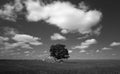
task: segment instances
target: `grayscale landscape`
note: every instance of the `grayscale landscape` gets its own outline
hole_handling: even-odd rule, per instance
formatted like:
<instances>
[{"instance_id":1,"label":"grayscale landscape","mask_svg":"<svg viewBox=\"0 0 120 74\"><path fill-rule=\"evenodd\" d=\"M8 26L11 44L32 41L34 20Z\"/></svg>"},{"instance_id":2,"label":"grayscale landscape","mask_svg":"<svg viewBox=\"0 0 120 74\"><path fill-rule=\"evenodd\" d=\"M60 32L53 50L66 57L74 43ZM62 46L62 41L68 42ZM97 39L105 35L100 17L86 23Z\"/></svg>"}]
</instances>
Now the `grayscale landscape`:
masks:
<instances>
[{"instance_id":1,"label":"grayscale landscape","mask_svg":"<svg viewBox=\"0 0 120 74\"><path fill-rule=\"evenodd\" d=\"M120 4L119 0L0 0L0 74L120 74Z\"/></svg>"}]
</instances>

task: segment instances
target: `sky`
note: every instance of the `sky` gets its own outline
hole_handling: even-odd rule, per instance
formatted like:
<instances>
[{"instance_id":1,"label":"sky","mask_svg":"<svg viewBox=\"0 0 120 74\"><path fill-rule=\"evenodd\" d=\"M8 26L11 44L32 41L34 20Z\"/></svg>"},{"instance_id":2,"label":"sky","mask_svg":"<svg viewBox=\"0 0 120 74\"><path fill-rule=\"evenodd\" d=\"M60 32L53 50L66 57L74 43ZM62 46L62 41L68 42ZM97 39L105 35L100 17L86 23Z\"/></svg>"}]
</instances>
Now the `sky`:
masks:
<instances>
[{"instance_id":1,"label":"sky","mask_svg":"<svg viewBox=\"0 0 120 74\"><path fill-rule=\"evenodd\" d=\"M107 1L103 0L47 0L49 1L43 0L0 0L0 59L43 59L48 57L49 55L49 50L51 45L58 44L64 44L68 50L70 55L70 59L120 59L120 35L119 31L120 27L120 20L119 22L120 16L120 11L118 7L120 7L119 2L112 0Z\"/></svg>"}]
</instances>

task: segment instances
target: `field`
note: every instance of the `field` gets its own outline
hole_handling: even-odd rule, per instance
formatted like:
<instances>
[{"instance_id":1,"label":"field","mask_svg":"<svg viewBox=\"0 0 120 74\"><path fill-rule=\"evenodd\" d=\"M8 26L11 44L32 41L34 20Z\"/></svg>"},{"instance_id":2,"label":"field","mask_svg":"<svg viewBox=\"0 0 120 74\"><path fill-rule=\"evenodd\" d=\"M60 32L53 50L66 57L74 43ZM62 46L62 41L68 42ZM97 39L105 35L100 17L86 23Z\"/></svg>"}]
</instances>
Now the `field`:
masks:
<instances>
[{"instance_id":1,"label":"field","mask_svg":"<svg viewBox=\"0 0 120 74\"><path fill-rule=\"evenodd\" d=\"M45 62L38 60L1 60L0 63L0 74L120 74L120 60L72 60L66 61L63 63L51 63Z\"/></svg>"}]
</instances>

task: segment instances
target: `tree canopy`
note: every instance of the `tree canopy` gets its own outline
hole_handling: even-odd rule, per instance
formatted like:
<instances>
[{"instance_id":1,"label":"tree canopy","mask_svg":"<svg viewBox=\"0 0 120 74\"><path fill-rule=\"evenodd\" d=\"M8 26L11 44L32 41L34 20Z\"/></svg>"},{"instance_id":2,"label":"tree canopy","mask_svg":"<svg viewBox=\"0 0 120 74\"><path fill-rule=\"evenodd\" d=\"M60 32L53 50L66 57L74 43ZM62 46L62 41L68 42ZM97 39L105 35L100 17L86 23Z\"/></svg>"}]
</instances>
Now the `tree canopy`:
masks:
<instances>
[{"instance_id":1,"label":"tree canopy","mask_svg":"<svg viewBox=\"0 0 120 74\"><path fill-rule=\"evenodd\" d=\"M57 45L52 45L50 48L50 56L56 58L54 59L59 60L68 59L70 57L68 51L65 47L65 45L61 44L55 44Z\"/></svg>"}]
</instances>

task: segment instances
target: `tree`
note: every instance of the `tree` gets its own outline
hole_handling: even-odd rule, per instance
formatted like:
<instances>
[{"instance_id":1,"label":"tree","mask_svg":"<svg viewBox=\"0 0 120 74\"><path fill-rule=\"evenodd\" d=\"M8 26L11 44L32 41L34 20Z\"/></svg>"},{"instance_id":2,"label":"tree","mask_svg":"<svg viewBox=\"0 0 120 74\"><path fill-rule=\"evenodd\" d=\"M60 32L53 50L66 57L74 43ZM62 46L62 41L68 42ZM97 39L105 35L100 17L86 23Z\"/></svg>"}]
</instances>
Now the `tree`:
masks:
<instances>
[{"instance_id":1,"label":"tree","mask_svg":"<svg viewBox=\"0 0 120 74\"><path fill-rule=\"evenodd\" d=\"M53 57L54 57L55 61L57 61L62 62L64 58L65 59L68 59L70 57L68 51L65 47L65 45L61 44L55 44L57 45L52 45L50 48L50 56Z\"/></svg>"}]
</instances>

